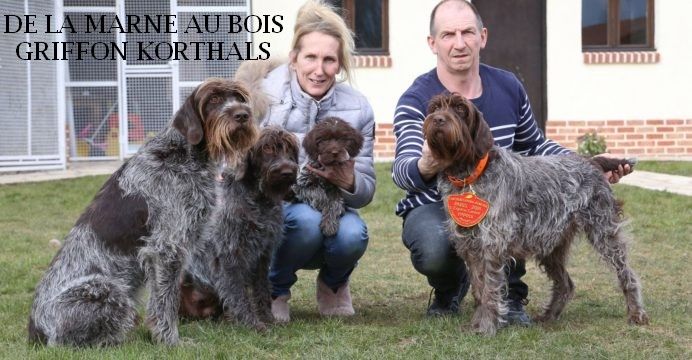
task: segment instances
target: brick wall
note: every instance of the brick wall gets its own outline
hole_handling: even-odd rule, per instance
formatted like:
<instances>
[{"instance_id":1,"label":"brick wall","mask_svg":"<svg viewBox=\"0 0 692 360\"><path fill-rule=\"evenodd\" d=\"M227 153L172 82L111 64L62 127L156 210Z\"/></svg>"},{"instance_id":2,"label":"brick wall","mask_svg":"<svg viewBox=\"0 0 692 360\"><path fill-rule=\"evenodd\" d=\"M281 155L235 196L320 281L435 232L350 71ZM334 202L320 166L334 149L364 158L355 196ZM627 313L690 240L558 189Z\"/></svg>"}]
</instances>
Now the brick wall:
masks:
<instances>
[{"instance_id":1,"label":"brick wall","mask_svg":"<svg viewBox=\"0 0 692 360\"><path fill-rule=\"evenodd\" d=\"M547 121L547 136L565 146L576 150L577 144L577 138L587 132L595 132L605 137L608 151L613 154L633 156L643 159L692 159L692 119L668 119L658 120L615 120L593 121L571 121L551 120Z\"/></svg>"},{"instance_id":2,"label":"brick wall","mask_svg":"<svg viewBox=\"0 0 692 360\"><path fill-rule=\"evenodd\" d=\"M390 123L376 123L375 135L374 156L376 161L389 161L394 158L395 148L395 137L393 131L393 125Z\"/></svg>"},{"instance_id":3,"label":"brick wall","mask_svg":"<svg viewBox=\"0 0 692 360\"><path fill-rule=\"evenodd\" d=\"M577 138L587 132L595 131L606 138L607 147L610 153L635 157L642 159L667 159L692 160L692 119L667 119L665 120L618 120L596 121L571 121L549 120L547 124L547 136L565 146L572 149L577 149ZM389 161L393 159L395 148L395 141L392 124L378 123L376 127L376 142L374 148L374 156L377 161Z\"/></svg>"}]
</instances>

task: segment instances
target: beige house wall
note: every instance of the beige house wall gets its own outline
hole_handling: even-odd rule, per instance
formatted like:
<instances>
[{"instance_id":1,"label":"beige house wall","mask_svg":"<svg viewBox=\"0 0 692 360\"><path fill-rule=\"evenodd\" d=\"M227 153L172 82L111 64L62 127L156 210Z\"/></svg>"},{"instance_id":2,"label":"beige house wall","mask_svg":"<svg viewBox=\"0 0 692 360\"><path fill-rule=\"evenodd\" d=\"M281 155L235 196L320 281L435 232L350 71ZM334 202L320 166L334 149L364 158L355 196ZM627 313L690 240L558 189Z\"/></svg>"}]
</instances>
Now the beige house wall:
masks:
<instances>
[{"instance_id":1,"label":"beige house wall","mask_svg":"<svg viewBox=\"0 0 692 360\"><path fill-rule=\"evenodd\" d=\"M547 0L547 94L548 112L547 135L568 147L575 148L577 137L588 131L596 131L607 137L610 152L646 158L661 158L692 159L692 48L689 37L692 32L692 22L684 20L686 15L692 13L692 0L655 0L655 53L622 56L615 54L587 57L581 51L581 0ZM399 97L417 76L435 67L435 57L427 46L429 13L439 0L424 0L412 1L390 0L389 16L390 56L378 66L356 68L353 85L367 96L373 107L377 124L377 142L375 153L380 160L393 158L394 142L391 126L395 106ZM284 30L278 34L254 34L255 47L262 41L269 42L272 57L285 57L289 53L295 17L302 1L252 0L253 14L283 15ZM488 39L492 43L492 28Z\"/></svg>"}]
</instances>

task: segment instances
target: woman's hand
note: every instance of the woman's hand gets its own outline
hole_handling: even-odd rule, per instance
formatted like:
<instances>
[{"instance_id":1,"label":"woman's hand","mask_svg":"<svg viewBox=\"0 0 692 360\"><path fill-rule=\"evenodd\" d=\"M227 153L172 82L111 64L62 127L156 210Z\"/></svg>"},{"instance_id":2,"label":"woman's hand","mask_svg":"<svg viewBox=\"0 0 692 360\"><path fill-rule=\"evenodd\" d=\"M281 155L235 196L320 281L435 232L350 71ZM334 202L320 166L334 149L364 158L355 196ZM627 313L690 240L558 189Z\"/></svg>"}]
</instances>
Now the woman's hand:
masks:
<instances>
[{"instance_id":1,"label":"woman's hand","mask_svg":"<svg viewBox=\"0 0 692 360\"><path fill-rule=\"evenodd\" d=\"M323 169L316 169L308 164L306 169L323 178L334 185L351 193L355 190L355 173L354 175L355 161L353 158L335 165L329 166L324 166Z\"/></svg>"}]
</instances>

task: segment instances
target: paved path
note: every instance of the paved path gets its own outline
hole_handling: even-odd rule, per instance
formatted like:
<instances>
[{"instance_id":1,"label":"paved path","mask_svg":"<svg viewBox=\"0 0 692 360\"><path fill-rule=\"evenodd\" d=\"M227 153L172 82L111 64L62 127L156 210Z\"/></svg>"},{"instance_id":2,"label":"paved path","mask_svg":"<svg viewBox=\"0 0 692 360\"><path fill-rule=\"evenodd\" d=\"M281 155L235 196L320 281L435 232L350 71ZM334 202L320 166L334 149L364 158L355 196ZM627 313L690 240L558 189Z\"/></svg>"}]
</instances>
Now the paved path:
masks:
<instances>
[{"instance_id":1,"label":"paved path","mask_svg":"<svg viewBox=\"0 0 692 360\"><path fill-rule=\"evenodd\" d=\"M73 178L85 176L109 174L115 171L122 163L118 161L105 161L101 162L74 162L69 165L67 170L56 170L6 174L0 173L0 185L5 184L43 181ZM636 170L620 180L621 184L636 186L654 190L666 191L683 195L692 196L692 177L670 175Z\"/></svg>"}]
</instances>

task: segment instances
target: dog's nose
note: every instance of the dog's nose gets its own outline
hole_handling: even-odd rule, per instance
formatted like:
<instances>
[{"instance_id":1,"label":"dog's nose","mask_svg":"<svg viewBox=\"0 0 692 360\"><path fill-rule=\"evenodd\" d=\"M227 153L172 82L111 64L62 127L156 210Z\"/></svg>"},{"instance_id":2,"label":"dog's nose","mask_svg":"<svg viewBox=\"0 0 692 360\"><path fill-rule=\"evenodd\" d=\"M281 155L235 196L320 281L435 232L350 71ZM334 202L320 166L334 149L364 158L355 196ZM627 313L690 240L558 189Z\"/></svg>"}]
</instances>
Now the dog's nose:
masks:
<instances>
[{"instance_id":1,"label":"dog's nose","mask_svg":"<svg viewBox=\"0 0 692 360\"><path fill-rule=\"evenodd\" d=\"M288 181L294 181L296 178L296 172L293 170L285 170L281 172L281 178Z\"/></svg>"},{"instance_id":2,"label":"dog's nose","mask_svg":"<svg viewBox=\"0 0 692 360\"><path fill-rule=\"evenodd\" d=\"M239 123L244 123L248 121L250 117L250 113L245 110L237 110L234 114L233 116L234 120L238 122Z\"/></svg>"},{"instance_id":3,"label":"dog's nose","mask_svg":"<svg viewBox=\"0 0 692 360\"><path fill-rule=\"evenodd\" d=\"M280 175L282 179L288 180L295 179L297 175L297 167L295 166L283 166L280 171Z\"/></svg>"},{"instance_id":4,"label":"dog's nose","mask_svg":"<svg viewBox=\"0 0 692 360\"><path fill-rule=\"evenodd\" d=\"M434 125L439 126L443 125L445 123L445 119L444 117L440 115L435 115L432 120Z\"/></svg>"}]
</instances>

